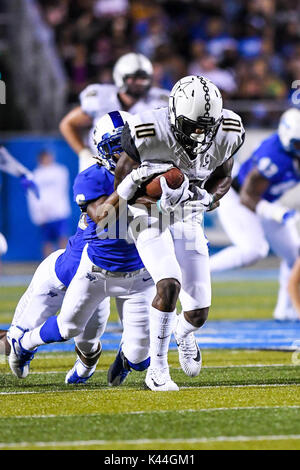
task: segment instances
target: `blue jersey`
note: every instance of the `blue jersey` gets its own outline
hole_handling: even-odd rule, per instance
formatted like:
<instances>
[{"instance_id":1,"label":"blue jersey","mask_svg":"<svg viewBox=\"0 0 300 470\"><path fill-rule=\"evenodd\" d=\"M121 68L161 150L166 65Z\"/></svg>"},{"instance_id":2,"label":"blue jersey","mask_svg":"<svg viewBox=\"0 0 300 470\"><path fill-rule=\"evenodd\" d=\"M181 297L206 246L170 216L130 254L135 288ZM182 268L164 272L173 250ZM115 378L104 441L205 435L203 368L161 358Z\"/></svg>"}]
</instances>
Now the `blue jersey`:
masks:
<instances>
[{"instance_id":1,"label":"blue jersey","mask_svg":"<svg viewBox=\"0 0 300 470\"><path fill-rule=\"evenodd\" d=\"M263 141L259 147L254 151L250 158L245 161L241 166L238 173L237 178L239 185L242 185L250 171L255 168L260 172L262 176L268 180L269 184L268 188L262 196L262 198L272 202L279 198L288 190L295 186L300 180L300 173L296 161L283 148L277 133L275 133Z\"/></svg>"},{"instance_id":2,"label":"blue jersey","mask_svg":"<svg viewBox=\"0 0 300 470\"><path fill-rule=\"evenodd\" d=\"M74 276L79 266L81 259L83 249L86 243L83 236L85 226L83 218L81 217L76 233L69 240L65 251L60 255L56 261L55 268L55 272L59 280L67 287L68 287Z\"/></svg>"},{"instance_id":3,"label":"blue jersey","mask_svg":"<svg viewBox=\"0 0 300 470\"><path fill-rule=\"evenodd\" d=\"M119 225L117 221L113 235L106 230L99 233L97 226L92 219L87 216L88 227L84 230L83 237L86 243L88 243L88 256L95 265L107 270L117 272L130 272L140 269L144 267L134 243L129 243L123 238L119 237ZM88 168L82 172L76 177L73 188L75 202L84 210L89 203L103 196L108 196L114 192L114 176L105 168L96 164Z\"/></svg>"}]
</instances>

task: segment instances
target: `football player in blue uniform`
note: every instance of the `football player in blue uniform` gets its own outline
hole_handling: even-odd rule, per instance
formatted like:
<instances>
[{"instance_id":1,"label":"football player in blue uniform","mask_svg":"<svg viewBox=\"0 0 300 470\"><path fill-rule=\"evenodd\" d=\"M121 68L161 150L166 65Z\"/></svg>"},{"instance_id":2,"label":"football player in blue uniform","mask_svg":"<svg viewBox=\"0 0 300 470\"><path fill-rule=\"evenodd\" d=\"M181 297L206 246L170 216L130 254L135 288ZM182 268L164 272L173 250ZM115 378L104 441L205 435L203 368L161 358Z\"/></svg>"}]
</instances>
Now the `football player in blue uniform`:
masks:
<instances>
[{"instance_id":1,"label":"football player in blue uniform","mask_svg":"<svg viewBox=\"0 0 300 470\"><path fill-rule=\"evenodd\" d=\"M276 320L292 320L298 318L297 313L292 305L287 286L291 270L298 256L300 243L296 223L295 211L282 205L279 199L290 189L299 183L300 179L300 109L290 108L281 116L278 131L266 139L240 167L237 175L234 179L230 190L223 199L218 211L219 218L227 234L233 245L212 256L210 262L212 272L220 271L249 265L267 256L270 248L281 260L279 281L280 285L277 302L273 315Z\"/></svg>"},{"instance_id":2,"label":"football player in blue uniform","mask_svg":"<svg viewBox=\"0 0 300 470\"><path fill-rule=\"evenodd\" d=\"M70 239L67 249L64 253L54 253L49 263L42 264L36 277L43 293L30 287L17 310L8 334L11 350L9 362L12 371L18 378L25 378L29 372L29 366L39 345L64 341L75 337L76 349L78 357L74 366L66 376L66 383L83 383L93 375L101 352L99 337L103 334L107 319L105 304L110 297L115 297L123 327L123 333L120 350L108 373L108 383L113 386L122 383L131 369L144 370L149 366L149 309L154 290L154 284L143 265L134 244L119 237L110 238L105 235L105 231L99 231L95 221L99 211L114 190L114 166L121 150L120 141L121 131L129 114L122 112L112 112L100 119L97 128L102 140L98 140L99 164L95 164L78 175L74 184L74 197L84 214L75 236ZM40 294L39 323L34 327L28 327L32 310L27 308L30 299L31 307ZM55 315L61 304L59 316ZM159 170L164 170L164 164ZM158 171L155 167L153 174ZM49 310L49 302L52 306Z\"/></svg>"}]
</instances>

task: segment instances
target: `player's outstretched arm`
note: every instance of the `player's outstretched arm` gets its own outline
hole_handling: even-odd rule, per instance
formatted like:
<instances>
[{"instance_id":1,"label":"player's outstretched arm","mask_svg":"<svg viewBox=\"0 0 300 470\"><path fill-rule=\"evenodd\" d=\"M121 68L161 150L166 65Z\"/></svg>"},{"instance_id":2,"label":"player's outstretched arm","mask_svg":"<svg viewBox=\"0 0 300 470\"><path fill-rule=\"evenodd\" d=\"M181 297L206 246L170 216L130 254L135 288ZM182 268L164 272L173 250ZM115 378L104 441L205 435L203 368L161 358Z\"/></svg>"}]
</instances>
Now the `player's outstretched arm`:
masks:
<instances>
[{"instance_id":1,"label":"player's outstretched arm","mask_svg":"<svg viewBox=\"0 0 300 470\"><path fill-rule=\"evenodd\" d=\"M69 112L61 121L59 125L59 128L63 136L69 144L74 151L78 154L86 148L81 135L81 130L92 126L92 118L85 113L84 113L80 106L78 106Z\"/></svg>"},{"instance_id":2,"label":"player's outstretched arm","mask_svg":"<svg viewBox=\"0 0 300 470\"><path fill-rule=\"evenodd\" d=\"M288 284L288 291L291 298L291 300L295 309L298 313L298 314L300 320L300 258L298 258L293 267Z\"/></svg>"},{"instance_id":3,"label":"player's outstretched arm","mask_svg":"<svg viewBox=\"0 0 300 470\"><path fill-rule=\"evenodd\" d=\"M269 185L269 181L264 177L262 175L255 167L252 171L250 171L241 189L240 195L241 203L243 204L251 210L255 212L258 204L261 200L263 195L267 189Z\"/></svg>"}]
</instances>

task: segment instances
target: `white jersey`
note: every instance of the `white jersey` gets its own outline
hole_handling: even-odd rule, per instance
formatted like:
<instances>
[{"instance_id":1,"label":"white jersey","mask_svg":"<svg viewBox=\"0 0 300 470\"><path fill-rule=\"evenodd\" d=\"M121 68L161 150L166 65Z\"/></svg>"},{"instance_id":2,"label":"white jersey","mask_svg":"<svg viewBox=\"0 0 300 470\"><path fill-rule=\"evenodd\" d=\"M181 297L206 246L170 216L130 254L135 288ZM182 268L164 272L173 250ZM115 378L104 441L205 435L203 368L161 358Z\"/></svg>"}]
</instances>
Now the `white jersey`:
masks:
<instances>
[{"instance_id":1,"label":"white jersey","mask_svg":"<svg viewBox=\"0 0 300 470\"><path fill-rule=\"evenodd\" d=\"M199 153L196 158L191 159L188 154L175 138L170 125L168 117L168 108L164 108L157 110L150 110L138 115L134 115L129 123L130 135L126 125L122 138L122 145L124 150L134 159L141 162L148 161L153 161L170 162L181 169L191 181L201 181L203 185L217 167L221 165L233 155L239 148L242 144L244 139L244 129L240 117L232 111L223 109L223 119L215 135L211 146L203 153Z\"/></svg>"},{"instance_id":2,"label":"white jersey","mask_svg":"<svg viewBox=\"0 0 300 470\"><path fill-rule=\"evenodd\" d=\"M98 119L107 113L110 112L122 109L122 105L118 97L119 88L112 84L94 84L87 86L79 95L81 108L86 114L92 118L93 122L93 127ZM137 101L128 111L132 114L142 113L146 110L164 107L167 105L170 91L152 86L146 96ZM93 151L94 149L93 136L91 130L89 138L89 145Z\"/></svg>"}]
</instances>

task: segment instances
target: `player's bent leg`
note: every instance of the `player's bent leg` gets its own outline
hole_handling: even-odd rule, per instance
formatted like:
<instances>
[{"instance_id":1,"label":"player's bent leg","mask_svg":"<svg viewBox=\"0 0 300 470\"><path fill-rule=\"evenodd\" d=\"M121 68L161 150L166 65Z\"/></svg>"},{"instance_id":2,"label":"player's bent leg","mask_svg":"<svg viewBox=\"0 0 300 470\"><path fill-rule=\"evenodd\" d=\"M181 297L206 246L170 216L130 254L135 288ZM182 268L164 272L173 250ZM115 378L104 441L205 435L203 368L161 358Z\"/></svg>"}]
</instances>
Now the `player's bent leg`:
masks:
<instances>
[{"instance_id":1,"label":"player's bent leg","mask_svg":"<svg viewBox=\"0 0 300 470\"><path fill-rule=\"evenodd\" d=\"M157 290L150 309L150 350L151 364L147 372L146 383L147 387L154 391L161 390L178 390L178 387L170 378L168 362L168 350L176 313L176 304L180 290L182 277L181 268L176 258L173 238L169 229L160 232L154 225L151 229L141 232L137 239L136 245L143 262L154 282Z\"/></svg>"},{"instance_id":2,"label":"player's bent leg","mask_svg":"<svg viewBox=\"0 0 300 470\"><path fill-rule=\"evenodd\" d=\"M100 358L102 348L100 338L101 338L105 330L110 311L110 300L108 297L101 302L92 316L87 323L84 329L75 339L75 351L77 355L75 363L71 370L66 374L65 383L74 384L86 383L93 375L95 371Z\"/></svg>"},{"instance_id":3,"label":"player's bent leg","mask_svg":"<svg viewBox=\"0 0 300 470\"><path fill-rule=\"evenodd\" d=\"M150 351L151 363L146 376L145 382L147 387L153 391L175 391L179 390L177 384L171 379L169 370L168 359L168 353L171 337L174 327L176 315L176 306L181 286L177 279L169 278L160 280L156 285L157 291L150 309Z\"/></svg>"},{"instance_id":4,"label":"player's bent leg","mask_svg":"<svg viewBox=\"0 0 300 470\"><path fill-rule=\"evenodd\" d=\"M149 333L149 314L150 306L155 290L153 281L148 275L144 275L135 280L135 287L138 291L126 297L120 297L116 298L116 303L120 318L122 318L123 330L120 348L114 362L110 367L108 373L108 384L111 386L117 386L122 384L132 370L143 371L149 367L150 361L149 350L150 346Z\"/></svg>"},{"instance_id":5,"label":"player's bent leg","mask_svg":"<svg viewBox=\"0 0 300 470\"><path fill-rule=\"evenodd\" d=\"M174 334L178 348L179 358L180 363L183 370L188 376L194 377L200 374L202 361L200 350L194 335L206 322L211 302L211 288L209 262L207 243L202 230L200 226L189 223L184 223L184 237L175 240L175 245L176 255L182 270L182 285L179 298L184 313L178 315Z\"/></svg>"},{"instance_id":6,"label":"player's bent leg","mask_svg":"<svg viewBox=\"0 0 300 470\"><path fill-rule=\"evenodd\" d=\"M266 257L268 255L269 247L268 243L264 239L252 245L239 245L231 246L227 248L221 250L210 258L211 266L211 272L215 272L238 268L251 265Z\"/></svg>"},{"instance_id":7,"label":"player's bent leg","mask_svg":"<svg viewBox=\"0 0 300 470\"><path fill-rule=\"evenodd\" d=\"M62 254L64 250L58 250L52 254L39 265L27 289L19 301L16 308L12 322L12 325L17 325L25 330L31 330L43 324L47 318L56 314L61 307L65 293L65 287L57 277L55 271L55 264L58 257Z\"/></svg>"},{"instance_id":8,"label":"player's bent leg","mask_svg":"<svg viewBox=\"0 0 300 470\"><path fill-rule=\"evenodd\" d=\"M116 357L114 361L111 365L108 371L107 381L109 386L118 386L122 384L126 379L128 375L132 370L139 371L144 371L149 367L150 363L150 359L149 355L146 359L139 362L132 362L127 359L123 351L121 346Z\"/></svg>"},{"instance_id":9,"label":"player's bent leg","mask_svg":"<svg viewBox=\"0 0 300 470\"><path fill-rule=\"evenodd\" d=\"M240 267L252 264L267 256L269 248L260 219L256 214L241 203L240 196L236 193L234 189L230 188L228 192L222 199L222 203L217 210L218 217L225 232L233 245L220 251L210 257L210 266L211 272L216 272Z\"/></svg>"},{"instance_id":10,"label":"player's bent leg","mask_svg":"<svg viewBox=\"0 0 300 470\"><path fill-rule=\"evenodd\" d=\"M93 375L95 371L102 352L102 346L100 341L98 341L98 346L95 352L87 353L83 353L76 345L75 350L77 354L77 358L75 363L73 367L67 374L65 379L65 383L70 384L85 384Z\"/></svg>"},{"instance_id":11,"label":"player's bent leg","mask_svg":"<svg viewBox=\"0 0 300 470\"><path fill-rule=\"evenodd\" d=\"M178 315L174 334L176 342L178 348L179 360L181 367L185 374L191 377L199 376L202 365L202 357L201 352L193 332L191 329L193 327L195 332L202 327L207 320L209 308L204 308L202 309L198 309L191 311L182 313Z\"/></svg>"},{"instance_id":12,"label":"player's bent leg","mask_svg":"<svg viewBox=\"0 0 300 470\"><path fill-rule=\"evenodd\" d=\"M297 224L297 219L293 218L289 218L285 224L279 224L273 221L263 220L262 224L267 238L273 251L281 260L279 275L279 288L277 300L273 315L274 319L281 321L298 320L298 315L292 303L288 290L288 283L292 268L299 255L299 238Z\"/></svg>"}]
</instances>

